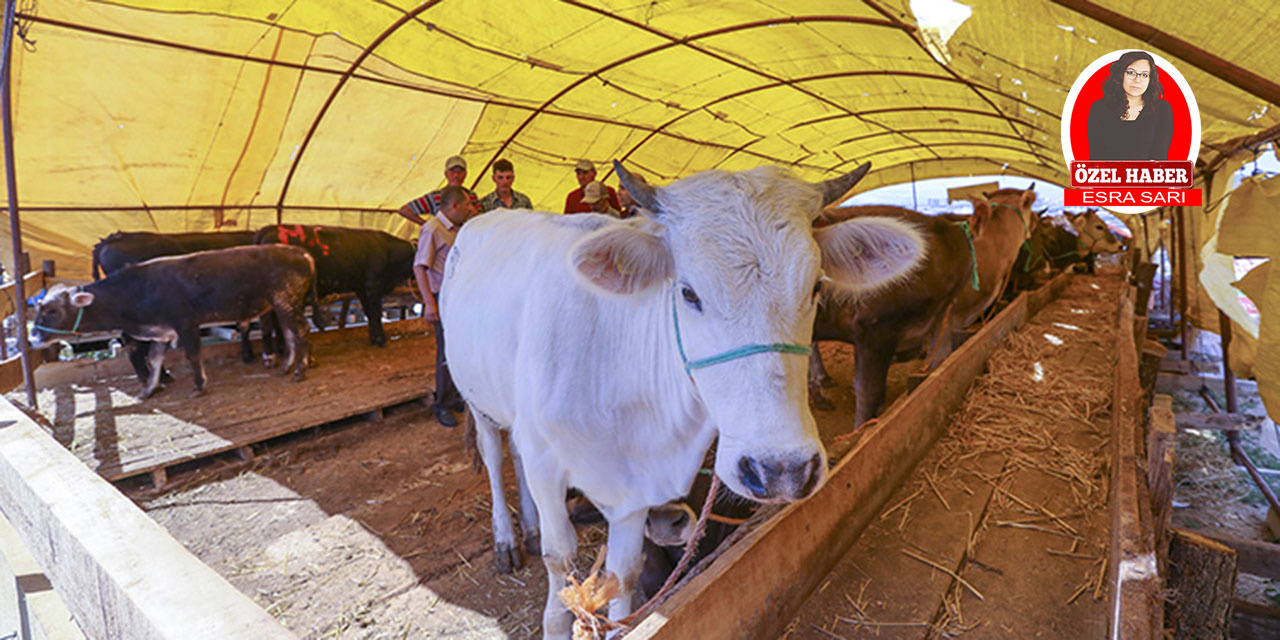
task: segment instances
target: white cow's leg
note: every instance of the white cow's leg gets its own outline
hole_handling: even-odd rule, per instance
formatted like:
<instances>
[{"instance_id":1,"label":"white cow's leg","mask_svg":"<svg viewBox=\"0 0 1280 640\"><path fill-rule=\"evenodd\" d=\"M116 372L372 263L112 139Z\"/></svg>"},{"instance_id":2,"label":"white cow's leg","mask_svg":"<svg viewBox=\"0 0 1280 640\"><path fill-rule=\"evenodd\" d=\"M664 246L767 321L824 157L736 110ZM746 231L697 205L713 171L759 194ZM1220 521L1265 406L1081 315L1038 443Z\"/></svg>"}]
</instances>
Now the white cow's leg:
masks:
<instances>
[{"instance_id":1,"label":"white cow's leg","mask_svg":"<svg viewBox=\"0 0 1280 640\"><path fill-rule=\"evenodd\" d=\"M529 490L524 470L524 466L517 447L512 440L509 445L513 459L520 505L519 512L520 521L524 542L525 551L531 555L540 553L541 548L540 542L537 507Z\"/></svg>"},{"instance_id":2,"label":"white cow's leg","mask_svg":"<svg viewBox=\"0 0 1280 640\"><path fill-rule=\"evenodd\" d=\"M491 491L492 509L492 526L494 537L494 559L495 569L500 573L507 574L523 566L523 558L515 539L514 527L505 495L502 476L502 458L501 437L498 427L485 418L483 414L472 407L468 412L469 425L476 430L476 443L487 471Z\"/></svg>"},{"instance_id":3,"label":"white cow's leg","mask_svg":"<svg viewBox=\"0 0 1280 640\"><path fill-rule=\"evenodd\" d=\"M643 564L644 527L648 510L641 510L616 520L610 520L608 532L608 547L605 568L616 576L620 582L621 589L618 597L609 602L609 619L618 620L630 614L632 609L632 595Z\"/></svg>"},{"instance_id":4,"label":"white cow's leg","mask_svg":"<svg viewBox=\"0 0 1280 640\"><path fill-rule=\"evenodd\" d=\"M528 473L526 477L533 500L537 503L541 535L542 557L547 571L548 591L543 617L543 640L568 640L571 634L573 617L559 598L559 593L566 585L566 578L575 566L573 562L577 549L577 535L569 518L564 499L567 487L562 472L527 455L524 459Z\"/></svg>"}]
</instances>

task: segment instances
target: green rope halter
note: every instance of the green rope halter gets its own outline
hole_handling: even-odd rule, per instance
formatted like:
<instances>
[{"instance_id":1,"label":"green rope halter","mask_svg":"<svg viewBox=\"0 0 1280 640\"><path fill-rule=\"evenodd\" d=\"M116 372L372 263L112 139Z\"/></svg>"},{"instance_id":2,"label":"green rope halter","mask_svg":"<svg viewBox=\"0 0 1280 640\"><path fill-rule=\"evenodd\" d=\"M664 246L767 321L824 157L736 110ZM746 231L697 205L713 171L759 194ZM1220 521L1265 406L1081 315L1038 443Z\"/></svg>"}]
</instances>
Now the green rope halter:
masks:
<instances>
[{"instance_id":1,"label":"green rope halter","mask_svg":"<svg viewBox=\"0 0 1280 640\"><path fill-rule=\"evenodd\" d=\"M968 221L963 221L953 222L962 228L966 238L971 256L972 267L971 270L971 284L974 291L980 290L977 259L970 226Z\"/></svg>"},{"instance_id":2,"label":"green rope halter","mask_svg":"<svg viewBox=\"0 0 1280 640\"><path fill-rule=\"evenodd\" d=\"M672 290L672 315L679 352L686 371L691 374L691 370L719 364L758 353L773 352L787 353L807 356L811 354L813 348L804 345L781 343L748 345L736 348L717 355L692 361L687 358L682 342L677 310L677 300L674 284Z\"/></svg>"},{"instance_id":3,"label":"green rope halter","mask_svg":"<svg viewBox=\"0 0 1280 640\"><path fill-rule=\"evenodd\" d=\"M79 307L75 322L71 330L64 330L48 327L38 324L33 325L34 329L43 331L48 333L72 335L83 335L83 333L78 331L80 325L83 317L84 307Z\"/></svg>"}]
</instances>

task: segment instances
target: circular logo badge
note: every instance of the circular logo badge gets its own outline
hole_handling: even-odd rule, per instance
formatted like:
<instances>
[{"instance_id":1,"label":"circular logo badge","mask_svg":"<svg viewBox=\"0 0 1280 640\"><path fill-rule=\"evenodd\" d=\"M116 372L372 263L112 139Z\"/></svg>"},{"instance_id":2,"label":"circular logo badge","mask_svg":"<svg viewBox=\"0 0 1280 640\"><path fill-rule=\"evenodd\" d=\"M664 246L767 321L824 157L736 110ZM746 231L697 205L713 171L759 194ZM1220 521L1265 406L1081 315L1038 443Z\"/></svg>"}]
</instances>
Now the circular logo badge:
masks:
<instances>
[{"instance_id":1,"label":"circular logo badge","mask_svg":"<svg viewBox=\"0 0 1280 640\"><path fill-rule=\"evenodd\" d=\"M1196 161L1202 131L1197 103L1184 77L1169 61L1154 53L1135 50L1119 50L1103 55L1087 66L1074 82L1064 105L1061 123L1061 144L1069 171L1072 162L1089 160ZM1156 209L1160 204L1138 204L1130 206L1103 204L1106 209L1121 213L1140 213ZM1127 68L1117 68L1123 56ZM1132 108L1138 112L1136 116L1126 111ZM1163 141L1168 138L1167 152Z\"/></svg>"}]
</instances>

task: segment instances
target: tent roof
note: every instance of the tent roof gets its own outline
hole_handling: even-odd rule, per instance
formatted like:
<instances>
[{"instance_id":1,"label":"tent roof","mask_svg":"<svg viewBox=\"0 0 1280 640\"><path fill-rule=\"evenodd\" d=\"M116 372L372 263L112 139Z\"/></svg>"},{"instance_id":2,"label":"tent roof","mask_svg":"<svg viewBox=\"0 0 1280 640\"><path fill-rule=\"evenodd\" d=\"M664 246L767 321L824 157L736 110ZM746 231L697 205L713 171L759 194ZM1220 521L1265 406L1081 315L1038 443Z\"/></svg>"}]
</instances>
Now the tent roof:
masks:
<instances>
[{"instance_id":1,"label":"tent roof","mask_svg":"<svg viewBox=\"0 0 1280 640\"><path fill-rule=\"evenodd\" d=\"M973 2L970 16L946 43L947 65L928 52L937 32L921 26L905 0L853 2L822 0L603 2L540 0L332 2L328 0L126 0L111 3L59 0L20 16L29 44L17 49L14 72L18 192L29 249L36 256L58 258L62 275L85 277L91 244L116 229L173 231L249 228L274 222L279 206L286 221L376 227L409 237L414 230L388 211L442 183L443 159L460 152L471 166L468 180L481 194L492 190L488 168L498 157L516 164L516 186L540 208L558 211L575 182L572 164L581 157L594 160L607 180L607 160L620 159L657 183L710 168L737 170L769 163L787 165L808 179L824 179L870 159L874 169L859 189L938 176L1008 173L1066 183L1059 133L1062 104L1078 72L1112 49L1144 48L1173 61L1196 93L1203 123L1202 162L1209 163L1244 137L1269 138L1280 126L1280 89L1266 74L1280 67L1280 50L1269 44L1280 23L1280 3L1252 0L1213 6L1166 1L1000 0Z\"/></svg>"}]
</instances>

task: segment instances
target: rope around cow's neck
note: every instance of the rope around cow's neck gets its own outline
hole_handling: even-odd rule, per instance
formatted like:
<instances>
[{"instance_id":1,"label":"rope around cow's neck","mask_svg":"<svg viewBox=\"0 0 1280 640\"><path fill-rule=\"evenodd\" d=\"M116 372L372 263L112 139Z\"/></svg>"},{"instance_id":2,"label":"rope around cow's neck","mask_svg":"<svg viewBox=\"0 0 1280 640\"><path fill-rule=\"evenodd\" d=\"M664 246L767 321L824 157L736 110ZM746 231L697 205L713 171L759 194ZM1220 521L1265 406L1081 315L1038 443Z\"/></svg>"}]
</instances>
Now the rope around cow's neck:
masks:
<instances>
[{"instance_id":1,"label":"rope around cow's neck","mask_svg":"<svg viewBox=\"0 0 1280 640\"><path fill-rule=\"evenodd\" d=\"M980 288L980 284L978 272L978 266L975 247L974 247L970 223L966 220L954 222L961 227L965 235L971 257L972 268L971 269L971 287L977 292Z\"/></svg>"}]
</instances>

